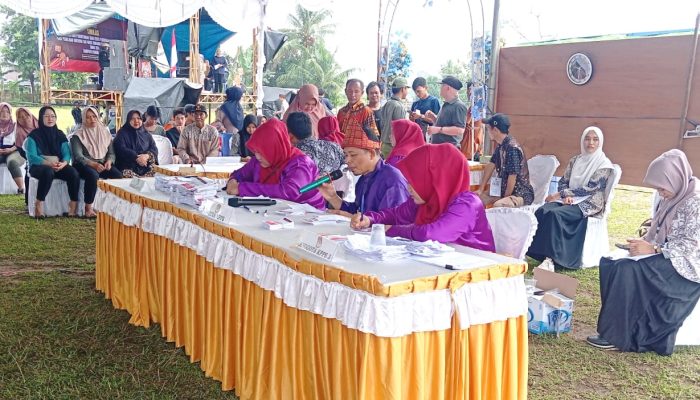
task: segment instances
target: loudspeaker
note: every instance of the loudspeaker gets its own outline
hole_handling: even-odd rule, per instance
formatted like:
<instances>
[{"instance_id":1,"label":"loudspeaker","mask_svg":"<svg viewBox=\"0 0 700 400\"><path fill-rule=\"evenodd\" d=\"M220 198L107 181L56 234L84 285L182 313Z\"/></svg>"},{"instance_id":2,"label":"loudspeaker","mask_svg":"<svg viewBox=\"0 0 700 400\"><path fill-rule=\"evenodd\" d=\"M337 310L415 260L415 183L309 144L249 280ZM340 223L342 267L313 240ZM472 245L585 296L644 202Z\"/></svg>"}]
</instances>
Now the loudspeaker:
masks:
<instances>
[{"instance_id":1,"label":"loudspeaker","mask_svg":"<svg viewBox=\"0 0 700 400\"><path fill-rule=\"evenodd\" d=\"M110 68L127 68L126 56L126 42L118 40L110 40Z\"/></svg>"},{"instance_id":2,"label":"loudspeaker","mask_svg":"<svg viewBox=\"0 0 700 400\"><path fill-rule=\"evenodd\" d=\"M114 68L110 67L104 69L103 90L126 91L130 77L127 72L126 68Z\"/></svg>"}]
</instances>

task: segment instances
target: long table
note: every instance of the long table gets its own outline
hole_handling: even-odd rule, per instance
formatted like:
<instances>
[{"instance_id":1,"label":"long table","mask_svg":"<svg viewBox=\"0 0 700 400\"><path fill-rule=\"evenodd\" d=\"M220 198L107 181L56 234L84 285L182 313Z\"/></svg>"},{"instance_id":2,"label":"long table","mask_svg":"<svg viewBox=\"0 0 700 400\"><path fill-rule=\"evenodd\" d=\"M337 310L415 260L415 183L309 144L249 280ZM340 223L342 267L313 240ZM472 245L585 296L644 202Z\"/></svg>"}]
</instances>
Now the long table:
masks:
<instances>
[{"instance_id":1,"label":"long table","mask_svg":"<svg viewBox=\"0 0 700 400\"><path fill-rule=\"evenodd\" d=\"M236 208L237 225L225 226L191 208L169 203L166 194L154 191L152 178L140 191L130 187L128 180L100 181L95 207L98 211L97 236L96 286L116 307L131 313L130 323L146 327L158 322L163 336L185 350L192 362L198 362L207 375L222 382L223 390L233 390L243 399L525 399L527 394L527 307L523 276L527 265L519 260L458 246L456 250L488 258L494 264L473 270L453 271L408 259L371 264L342 252L330 263L306 254L296 246L301 228L318 233L349 234L347 225L325 226L302 225L299 217L293 217L297 229L271 232L262 227L262 215Z\"/></svg>"},{"instance_id":2,"label":"long table","mask_svg":"<svg viewBox=\"0 0 700 400\"><path fill-rule=\"evenodd\" d=\"M176 164L156 165L153 167L155 172L169 176L176 176L193 175L202 176L214 179L228 179L232 172L242 167L245 163L228 163L226 164L194 165L195 173L183 173L178 170L183 167L189 167L189 164Z\"/></svg>"}]
</instances>

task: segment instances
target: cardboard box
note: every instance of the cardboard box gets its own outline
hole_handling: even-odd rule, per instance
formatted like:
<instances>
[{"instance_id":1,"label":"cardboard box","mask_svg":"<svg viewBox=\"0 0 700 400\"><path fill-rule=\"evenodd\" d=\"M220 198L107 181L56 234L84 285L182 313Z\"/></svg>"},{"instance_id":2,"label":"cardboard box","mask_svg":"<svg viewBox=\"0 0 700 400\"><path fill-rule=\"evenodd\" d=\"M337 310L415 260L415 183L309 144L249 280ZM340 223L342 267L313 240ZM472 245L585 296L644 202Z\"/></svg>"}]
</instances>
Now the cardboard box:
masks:
<instances>
[{"instance_id":1,"label":"cardboard box","mask_svg":"<svg viewBox=\"0 0 700 400\"><path fill-rule=\"evenodd\" d=\"M534 272L534 276L537 281L538 289L545 290L558 289L560 293L546 293L543 295L532 295L528 296L528 330L533 334L556 333L565 333L570 331L572 326L575 294L578 283L576 279L560 274L553 272L535 268Z\"/></svg>"}]
</instances>

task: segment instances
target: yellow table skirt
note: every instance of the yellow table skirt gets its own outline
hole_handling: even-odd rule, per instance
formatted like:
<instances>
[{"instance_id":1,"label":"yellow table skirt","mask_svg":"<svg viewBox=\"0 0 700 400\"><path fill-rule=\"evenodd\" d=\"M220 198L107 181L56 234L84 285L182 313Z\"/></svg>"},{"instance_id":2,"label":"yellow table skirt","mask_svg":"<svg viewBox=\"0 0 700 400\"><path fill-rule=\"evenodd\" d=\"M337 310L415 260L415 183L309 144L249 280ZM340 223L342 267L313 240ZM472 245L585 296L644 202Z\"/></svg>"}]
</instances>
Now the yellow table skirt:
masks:
<instances>
[{"instance_id":1,"label":"yellow table skirt","mask_svg":"<svg viewBox=\"0 0 700 400\"><path fill-rule=\"evenodd\" d=\"M130 323L148 328L152 322L160 323L162 335L179 347L184 347L192 362L199 362L206 375L221 381L223 390L235 390L240 399L525 399L527 394L527 367L528 363L527 322L525 316L461 329L455 313L450 330L417 333L397 338L383 338L344 327L339 321L287 306L271 292L265 290L228 270L217 268L193 251L166 238L147 233L135 227L127 227L105 213L100 213L97 223L96 287L112 301L114 308L127 310L131 315Z\"/></svg>"},{"instance_id":2,"label":"yellow table skirt","mask_svg":"<svg viewBox=\"0 0 700 400\"><path fill-rule=\"evenodd\" d=\"M159 166L154 164L153 168L155 172L163 175L170 176L190 176L194 175L198 176L202 176L213 179L228 179L230 175L230 172L198 172L185 174L175 171L170 170ZM183 167L187 167L189 165L183 165Z\"/></svg>"}]
</instances>

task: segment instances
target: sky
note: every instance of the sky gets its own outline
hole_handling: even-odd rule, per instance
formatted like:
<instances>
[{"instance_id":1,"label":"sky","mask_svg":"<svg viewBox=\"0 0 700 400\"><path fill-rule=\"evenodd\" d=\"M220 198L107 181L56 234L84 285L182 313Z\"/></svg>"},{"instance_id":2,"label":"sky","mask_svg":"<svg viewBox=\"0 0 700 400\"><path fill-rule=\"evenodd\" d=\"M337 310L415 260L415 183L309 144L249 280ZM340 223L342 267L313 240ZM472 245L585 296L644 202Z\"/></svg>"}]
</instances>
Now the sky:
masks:
<instances>
[{"instance_id":1,"label":"sky","mask_svg":"<svg viewBox=\"0 0 700 400\"><path fill-rule=\"evenodd\" d=\"M700 0L589 0L584 1L562 0L500 0L500 34L507 46L544 40L611 34L683 29L694 29L696 17L700 11ZM493 0L393 0L398 2L391 31L407 34L405 41L413 60L410 78L420 75L439 75L440 67L450 59L468 60L470 55L470 38L492 30ZM327 38L328 49L336 52L336 58L343 69L354 69L353 76L367 81L374 80L376 73L377 24L379 16L379 0L269 0L267 11L267 25L274 29L288 28L287 16L292 13L297 2L310 9L327 8L333 12L332 23L335 27L335 34ZM241 32L222 46L227 53L235 54L238 46L247 47L252 43L252 32ZM473 17L470 24L469 5ZM432 6L424 6L427 2L432 2Z\"/></svg>"}]
</instances>

